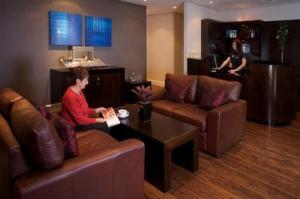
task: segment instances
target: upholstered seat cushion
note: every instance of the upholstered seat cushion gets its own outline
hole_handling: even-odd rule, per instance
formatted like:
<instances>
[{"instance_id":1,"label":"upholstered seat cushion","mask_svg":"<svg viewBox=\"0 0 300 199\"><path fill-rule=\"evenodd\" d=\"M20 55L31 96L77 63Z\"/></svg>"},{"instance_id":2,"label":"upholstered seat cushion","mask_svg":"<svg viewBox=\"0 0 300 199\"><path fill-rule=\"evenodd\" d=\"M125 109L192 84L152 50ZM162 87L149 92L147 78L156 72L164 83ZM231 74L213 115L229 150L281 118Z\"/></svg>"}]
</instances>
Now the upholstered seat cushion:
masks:
<instances>
[{"instance_id":1,"label":"upholstered seat cushion","mask_svg":"<svg viewBox=\"0 0 300 199\"><path fill-rule=\"evenodd\" d=\"M178 119L197 126L199 127L200 131L204 132L205 130L206 132L206 118L208 113L209 112L203 109L199 109L197 105L191 104L187 104L186 102L185 106L183 106L172 111L171 117Z\"/></svg>"},{"instance_id":2,"label":"upholstered seat cushion","mask_svg":"<svg viewBox=\"0 0 300 199\"><path fill-rule=\"evenodd\" d=\"M175 110L179 108L185 107L185 105L184 103L180 103L173 101L165 99L161 99L163 100L157 100L152 102L152 106L155 111L166 115L169 116L171 116L171 113Z\"/></svg>"},{"instance_id":3,"label":"upholstered seat cushion","mask_svg":"<svg viewBox=\"0 0 300 199\"><path fill-rule=\"evenodd\" d=\"M88 131L80 132L76 132L77 136L77 140L79 147L79 155L82 155L87 153L92 152L96 150L103 149L119 142L117 141L109 135L103 131L95 130L90 130Z\"/></svg>"}]
</instances>

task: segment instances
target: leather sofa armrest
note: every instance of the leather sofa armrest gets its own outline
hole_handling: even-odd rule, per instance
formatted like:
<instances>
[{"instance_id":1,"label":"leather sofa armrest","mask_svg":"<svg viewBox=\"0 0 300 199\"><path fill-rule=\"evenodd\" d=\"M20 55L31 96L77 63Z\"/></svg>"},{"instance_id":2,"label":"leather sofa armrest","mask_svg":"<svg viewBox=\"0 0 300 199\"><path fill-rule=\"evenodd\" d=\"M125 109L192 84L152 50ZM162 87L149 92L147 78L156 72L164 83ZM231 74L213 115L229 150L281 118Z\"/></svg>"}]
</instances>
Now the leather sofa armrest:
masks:
<instances>
[{"instance_id":1,"label":"leather sofa armrest","mask_svg":"<svg viewBox=\"0 0 300 199\"><path fill-rule=\"evenodd\" d=\"M139 198L143 198L144 194L144 144L140 141L132 139L129 139L106 148L68 160L66 160L62 166L49 171L41 171L32 173L22 177L15 182L13 193L15 198L27 199L50 198L60 199L83 198L89 199L96 198L131 198L135 199Z\"/></svg>"},{"instance_id":2,"label":"leather sofa armrest","mask_svg":"<svg viewBox=\"0 0 300 199\"><path fill-rule=\"evenodd\" d=\"M154 102L154 100L158 100L163 98L166 92L165 88L164 87L156 86L152 86L152 91L151 89L152 93L152 98L151 98Z\"/></svg>"},{"instance_id":3,"label":"leather sofa armrest","mask_svg":"<svg viewBox=\"0 0 300 199\"><path fill-rule=\"evenodd\" d=\"M244 133L244 128L246 120L247 102L243 100L239 100L235 102L228 103L211 110L208 114L207 119L207 151L210 153L215 155L219 157L228 149L235 144L239 142L242 137Z\"/></svg>"},{"instance_id":4,"label":"leather sofa armrest","mask_svg":"<svg viewBox=\"0 0 300 199\"><path fill-rule=\"evenodd\" d=\"M55 104L51 104L45 105L49 111L49 112L56 113L60 113L61 111L61 103L53 103Z\"/></svg>"}]
</instances>

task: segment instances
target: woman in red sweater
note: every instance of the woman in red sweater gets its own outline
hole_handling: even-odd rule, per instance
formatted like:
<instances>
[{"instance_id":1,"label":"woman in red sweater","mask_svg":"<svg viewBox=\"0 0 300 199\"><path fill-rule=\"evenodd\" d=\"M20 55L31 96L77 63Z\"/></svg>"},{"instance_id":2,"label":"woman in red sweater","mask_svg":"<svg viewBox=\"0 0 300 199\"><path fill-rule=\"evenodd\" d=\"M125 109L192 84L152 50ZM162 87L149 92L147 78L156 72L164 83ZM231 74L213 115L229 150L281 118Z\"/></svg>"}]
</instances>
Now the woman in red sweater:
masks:
<instances>
[{"instance_id":1,"label":"woman in red sweater","mask_svg":"<svg viewBox=\"0 0 300 199\"><path fill-rule=\"evenodd\" d=\"M72 70L74 82L74 85L71 86L66 90L62 99L62 110L61 114L63 118L69 122L74 128L77 131L93 129L97 129L107 131L105 132L110 132L110 131L104 119L102 118L93 118L89 116L96 113L100 113L101 109L106 109L102 107L94 109L89 108L88 104L82 91L86 86L88 84L88 80L89 76L88 71L84 67L78 66Z\"/></svg>"}]
</instances>

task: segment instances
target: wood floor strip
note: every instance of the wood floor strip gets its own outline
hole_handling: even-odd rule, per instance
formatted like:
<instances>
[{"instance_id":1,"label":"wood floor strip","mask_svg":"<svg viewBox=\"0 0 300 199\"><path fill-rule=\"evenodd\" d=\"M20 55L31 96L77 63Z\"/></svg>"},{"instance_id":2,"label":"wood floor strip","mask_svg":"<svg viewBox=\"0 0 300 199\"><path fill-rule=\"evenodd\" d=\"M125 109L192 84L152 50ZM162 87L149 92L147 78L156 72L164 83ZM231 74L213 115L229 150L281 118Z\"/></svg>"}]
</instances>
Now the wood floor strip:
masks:
<instances>
[{"instance_id":1,"label":"wood floor strip","mask_svg":"<svg viewBox=\"0 0 300 199\"><path fill-rule=\"evenodd\" d=\"M245 126L245 135L243 140L229 150L220 158L216 158L200 151L199 152L199 171L192 173L176 165L173 165L172 176L172 189L166 193L161 192L152 186L145 186L145 193L146 199L159 199L164 198L169 199L220 199L218 198L230 199L246 198L253 199L267 198L274 199L289 199L300 198L300 113L297 113L297 119L291 122L291 125L280 127L270 127L252 122L247 122Z\"/></svg>"}]
</instances>

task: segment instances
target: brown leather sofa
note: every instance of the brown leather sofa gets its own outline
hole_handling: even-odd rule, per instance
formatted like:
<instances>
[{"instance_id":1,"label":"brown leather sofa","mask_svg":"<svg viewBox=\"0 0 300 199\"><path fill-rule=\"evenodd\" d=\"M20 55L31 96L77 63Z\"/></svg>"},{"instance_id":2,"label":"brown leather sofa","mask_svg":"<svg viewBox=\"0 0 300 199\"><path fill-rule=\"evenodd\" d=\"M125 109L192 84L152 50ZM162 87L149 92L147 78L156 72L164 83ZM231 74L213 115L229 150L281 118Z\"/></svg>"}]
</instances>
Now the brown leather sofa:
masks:
<instances>
[{"instance_id":1,"label":"brown leather sofa","mask_svg":"<svg viewBox=\"0 0 300 199\"><path fill-rule=\"evenodd\" d=\"M168 74L167 73L165 81L165 88L159 88L153 89L153 110L155 111L183 121L190 123L199 127L200 142L199 143L200 148L209 153L219 157L227 150L235 144L239 142L243 135L246 118L246 101L239 99L241 91L241 84L237 82L222 80L205 76L192 76ZM223 104L215 108L207 109L199 108L199 102L202 97L208 97L205 95L210 95L210 91L217 90L225 91L228 103ZM185 97L184 103L180 103L166 98L167 88L178 82L190 85Z\"/></svg>"},{"instance_id":2,"label":"brown leather sofa","mask_svg":"<svg viewBox=\"0 0 300 199\"><path fill-rule=\"evenodd\" d=\"M45 199L49 198L62 199L135 199L139 199L144 198L144 144L138 140L130 139L122 142L118 142L106 133L94 130L76 133L79 149L79 156L69 159L64 159L62 144L55 129L40 113L32 104L17 93L10 89L1 89L0 95L0 198Z\"/></svg>"}]
</instances>

